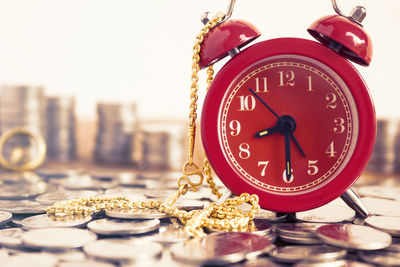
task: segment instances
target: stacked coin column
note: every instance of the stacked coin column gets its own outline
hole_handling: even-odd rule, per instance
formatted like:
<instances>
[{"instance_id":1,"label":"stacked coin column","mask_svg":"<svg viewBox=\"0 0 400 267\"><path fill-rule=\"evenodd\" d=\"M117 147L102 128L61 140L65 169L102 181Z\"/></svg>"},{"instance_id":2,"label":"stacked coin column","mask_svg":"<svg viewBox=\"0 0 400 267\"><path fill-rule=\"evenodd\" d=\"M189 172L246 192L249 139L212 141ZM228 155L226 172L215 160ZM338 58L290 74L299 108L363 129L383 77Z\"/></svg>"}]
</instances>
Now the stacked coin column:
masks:
<instances>
[{"instance_id":1,"label":"stacked coin column","mask_svg":"<svg viewBox=\"0 0 400 267\"><path fill-rule=\"evenodd\" d=\"M373 173L390 174L398 173L400 169L399 170L400 142L396 140L400 138L399 131L399 122L396 120L387 120L381 119L377 121L377 135L375 144L373 152L368 164L366 170Z\"/></svg>"},{"instance_id":2,"label":"stacked coin column","mask_svg":"<svg viewBox=\"0 0 400 267\"><path fill-rule=\"evenodd\" d=\"M184 153L185 152L184 147L185 128L183 123L165 122L160 123L142 123L139 130L134 139L134 147L132 155L132 159L141 170L179 170L182 168L185 156Z\"/></svg>"},{"instance_id":3,"label":"stacked coin column","mask_svg":"<svg viewBox=\"0 0 400 267\"><path fill-rule=\"evenodd\" d=\"M107 103L99 103L97 106L98 122L98 126L95 146L94 157L97 162L113 164L127 164L131 163L130 157L132 146L132 139L137 127L137 121L136 104L134 103L123 104Z\"/></svg>"},{"instance_id":4,"label":"stacked coin column","mask_svg":"<svg viewBox=\"0 0 400 267\"><path fill-rule=\"evenodd\" d=\"M76 134L75 127L76 123L75 114L75 101L73 97L47 97L47 123L48 127L47 136L47 153L48 159L64 162L70 161L76 158Z\"/></svg>"},{"instance_id":5,"label":"stacked coin column","mask_svg":"<svg viewBox=\"0 0 400 267\"><path fill-rule=\"evenodd\" d=\"M36 86L3 85L1 88L1 95L0 114L1 134L8 130L17 127L23 127L32 131L45 137L46 133L46 122L45 118L46 110L46 102L43 87Z\"/></svg>"}]
</instances>

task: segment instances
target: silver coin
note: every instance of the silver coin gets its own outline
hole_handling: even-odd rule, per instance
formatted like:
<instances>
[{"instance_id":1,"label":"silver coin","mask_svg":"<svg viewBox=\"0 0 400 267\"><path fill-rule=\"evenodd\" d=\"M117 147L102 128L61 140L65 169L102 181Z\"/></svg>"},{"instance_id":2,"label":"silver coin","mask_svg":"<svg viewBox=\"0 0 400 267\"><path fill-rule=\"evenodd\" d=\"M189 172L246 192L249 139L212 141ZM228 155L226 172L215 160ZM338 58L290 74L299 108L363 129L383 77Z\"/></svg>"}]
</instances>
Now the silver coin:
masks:
<instances>
[{"instance_id":1,"label":"silver coin","mask_svg":"<svg viewBox=\"0 0 400 267\"><path fill-rule=\"evenodd\" d=\"M22 245L21 237L24 232L22 229L18 228L9 228L7 229L1 229L0 232L0 245L6 247L16 248L17 247L21 247Z\"/></svg>"},{"instance_id":2,"label":"silver coin","mask_svg":"<svg viewBox=\"0 0 400 267\"><path fill-rule=\"evenodd\" d=\"M1 211L0 209L0 226L9 222L10 221L12 217L12 213L5 211Z\"/></svg>"},{"instance_id":3,"label":"silver coin","mask_svg":"<svg viewBox=\"0 0 400 267\"><path fill-rule=\"evenodd\" d=\"M45 182L44 184L43 180L33 184L22 183L6 184L1 185L0 190L0 199L7 200L19 200L31 198L36 196L45 192L47 187Z\"/></svg>"},{"instance_id":4,"label":"silver coin","mask_svg":"<svg viewBox=\"0 0 400 267\"><path fill-rule=\"evenodd\" d=\"M400 238L396 237L392 237L392 242L390 246L386 248L385 249L385 250L395 252L400 252Z\"/></svg>"},{"instance_id":5,"label":"silver coin","mask_svg":"<svg viewBox=\"0 0 400 267\"><path fill-rule=\"evenodd\" d=\"M160 257L162 252L163 248L160 244L126 239L103 239L95 241L84 246L83 250L87 255L96 259L107 260L119 262L133 262L149 260L154 259Z\"/></svg>"},{"instance_id":6,"label":"silver coin","mask_svg":"<svg viewBox=\"0 0 400 267\"><path fill-rule=\"evenodd\" d=\"M272 233L273 229L273 228L272 224L267 221L263 220L259 220L255 219L257 220L253 220L254 225L254 229L252 229L252 233L260 235L268 235Z\"/></svg>"},{"instance_id":7,"label":"silver coin","mask_svg":"<svg viewBox=\"0 0 400 267\"><path fill-rule=\"evenodd\" d=\"M190 236L186 231L184 227L180 225L170 224L166 225L161 225L157 232L151 235L148 235L142 238L148 241L152 241L160 243L164 245L168 245L180 242L184 242L190 238Z\"/></svg>"},{"instance_id":8,"label":"silver coin","mask_svg":"<svg viewBox=\"0 0 400 267\"><path fill-rule=\"evenodd\" d=\"M78 248L83 246L97 239L97 236L93 233L87 230L82 229L70 228L49 228L45 229L41 229L31 230L24 233L21 237L22 241L25 246L32 248L57 249L63 249Z\"/></svg>"},{"instance_id":9,"label":"silver coin","mask_svg":"<svg viewBox=\"0 0 400 267\"><path fill-rule=\"evenodd\" d=\"M300 244L322 244L323 242L319 238L315 237L302 237L298 236L284 235L280 234L279 236L281 240L282 240L289 243Z\"/></svg>"},{"instance_id":10,"label":"silver coin","mask_svg":"<svg viewBox=\"0 0 400 267\"><path fill-rule=\"evenodd\" d=\"M53 267L57 266L58 259L53 255L49 253L39 252L41 253L18 253L14 255L9 256L9 257L6 262L1 262L6 266L32 266L49 267Z\"/></svg>"},{"instance_id":11,"label":"silver coin","mask_svg":"<svg viewBox=\"0 0 400 267\"><path fill-rule=\"evenodd\" d=\"M282 224L277 224L275 228L276 230L280 235L302 237L316 237L316 230L320 227L326 225L326 223L280 223Z\"/></svg>"},{"instance_id":12,"label":"silver coin","mask_svg":"<svg viewBox=\"0 0 400 267\"><path fill-rule=\"evenodd\" d=\"M41 204L35 201L29 200L16 200L10 201L2 200L4 201L0 201L0 210L6 211L15 214L36 214L45 213L45 211L48 207L48 205Z\"/></svg>"},{"instance_id":13,"label":"silver coin","mask_svg":"<svg viewBox=\"0 0 400 267\"><path fill-rule=\"evenodd\" d=\"M75 248L77 249L65 249L61 250L47 249L49 250L44 249L41 251L51 251L52 255L56 256L59 261L59 262L72 261L85 261L86 259L86 255L82 252L80 248Z\"/></svg>"},{"instance_id":14,"label":"silver coin","mask_svg":"<svg viewBox=\"0 0 400 267\"><path fill-rule=\"evenodd\" d=\"M82 229L70 228L47 228L45 229L37 229L28 231L22 234L21 239L25 246L32 248L49 249L57 249L55 250L64 249L77 248L82 247L86 244L92 242L97 239L97 236L93 233L87 230Z\"/></svg>"},{"instance_id":15,"label":"silver coin","mask_svg":"<svg viewBox=\"0 0 400 267\"><path fill-rule=\"evenodd\" d=\"M161 199L166 199L173 195L178 191L176 190L171 190L160 189L156 190L146 190L144 195L150 198Z\"/></svg>"},{"instance_id":16,"label":"silver coin","mask_svg":"<svg viewBox=\"0 0 400 267\"><path fill-rule=\"evenodd\" d=\"M94 190L110 188L116 185L118 183L115 181L107 182L109 181L102 182L96 179L95 179L89 175L74 175L67 178L66 178L61 181L60 185L67 189L76 190L83 190L87 189L90 190Z\"/></svg>"},{"instance_id":17,"label":"silver coin","mask_svg":"<svg viewBox=\"0 0 400 267\"><path fill-rule=\"evenodd\" d=\"M338 204L334 203L336 202L332 202L318 208L306 211L296 213L296 218L301 221L308 222L330 223L334 223L346 221L352 221L355 216L355 211L347 206Z\"/></svg>"},{"instance_id":18,"label":"silver coin","mask_svg":"<svg viewBox=\"0 0 400 267\"><path fill-rule=\"evenodd\" d=\"M98 191L88 190L69 190L59 189L59 190L42 194L35 198L35 201L42 204L52 205L57 202L67 200L75 199L85 197L90 197L98 195L99 193Z\"/></svg>"},{"instance_id":19,"label":"silver coin","mask_svg":"<svg viewBox=\"0 0 400 267\"><path fill-rule=\"evenodd\" d=\"M232 267L281 267L281 265L279 265L276 263L275 263L269 259L264 257L260 257L260 258L250 260L246 260L246 261L231 265L228 266Z\"/></svg>"},{"instance_id":20,"label":"silver coin","mask_svg":"<svg viewBox=\"0 0 400 267\"><path fill-rule=\"evenodd\" d=\"M176 260L184 263L200 265L224 265L239 262L246 258L247 246L239 240L231 239L221 235L223 233L218 233L209 235L200 239L194 239L184 242L173 244L170 248L172 258Z\"/></svg>"},{"instance_id":21,"label":"silver coin","mask_svg":"<svg viewBox=\"0 0 400 267\"><path fill-rule=\"evenodd\" d=\"M126 219L155 219L168 218L169 216L168 214L164 213L158 211L158 209L151 209L145 208L147 209L135 208L131 208L127 210L113 211L106 211L106 215L113 218Z\"/></svg>"},{"instance_id":22,"label":"silver coin","mask_svg":"<svg viewBox=\"0 0 400 267\"><path fill-rule=\"evenodd\" d=\"M180 209L184 209L182 210L190 211L194 209L203 209L204 207L204 202L200 201L201 200L190 199L182 197L181 197L177 199L177 201L172 205Z\"/></svg>"},{"instance_id":23,"label":"silver coin","mask_svg":"<svg viewBox=\"0 0 400 267\"><path fill-rule=\"evenodd\" d=\"M98 234L105 235L124 235L141 234L153 231L159 228L161 222L157 219L145 220L123 220L109 219L105 218L107 219L102 219L93 221L88 223L87 227L92 231Z\"/></svg>"},{"instance_id":24,"label":"silver coin","mask_svg":"<svg viewBox=\"0 0 400 267\"><path fill-rule=\"evenodd\" d=\"M370 185L368 186L364 186L357 189L358 194L361 196L365 197L386 198L384 199L400 200L400 188L398 187L390 186L374 185Z\"/></svg>"},{"instance_id":25,"label":"silver coin","mask_svg":"<svg viewBox=\"0 0 400 267\"><path fill-rule=\"evenodd\" d=\"M391 216L400 217L400 201L391 200L387 199L374 198L368 197L364 197L366 198L361 198L362 201L370 213L377 215Z\"/></svg>"},{"instance_id":26,"label":"silver coin","mask_svg":"<svg viewBox=\"0 0 400 267\"><path fill-rule=\"evenodd\" d=\"M87 259L82 259L84 260L74 261L69 261L59 262L57 265L57 267L78 267L76 266L83 267L115 267L115 265L111 263L109 263L98 261Z\"/></svg>"},{"instance_id":27,"label":"silver coin","mask_svg":"<svg viewBox=\"0 0 400 267\"><path fill-rule=\"evenodd\" d=\"M293 267L373 267L373 265L357 261L346 260L341 260L334 261L318 262L306 260L305 260L295 264Z\"/></svg>"},{"instance_id":28,"label":"silver coin","mask_svg":"<svg viewBox=\"0 0 400 267\"><path fill-rule=\"evenodd\" d=\"M0 252L0 261L2 264L8 260L9 256L7 251L3 249L1 249Z\"/></svg>"},{"instance_id":29,"label":"silver coin","mask_svg":"<svg viewBox=\"0 0 400 267\"><path fill-rule=\"evenodd\" d=\"M276 212L271 211L263 209L259 209L259 210L255 215L254 219L261 220L266 220L272 222L282 221L283 220L287 218L287 214L283 214L279 216L278 216ZM240 205L239 204L238 209L242 211L248 212L250 211L252 206L251 205L247 203L244 203Z\"/></svg>"},{"instance_id":30,"label":"silver coin","mask_svg":"<svg viewBox=\"0 0 400 267\"><path fill-rule=\"evenodd\" d=\"M359 250L358 255L362 260L375 265L392 266L400 266L400 254L396 252L386 251L360 251Z\"/></svg>"},{"instance_id":31,"label":"silver coin","mask_svg":"<svg viewBox=\"0 0 400 267\"><path fill-rule=\"evenodd\" d=\"M390 246L392 238L389 234L371 227L351 224L332 224L320 227L317 231L317 236L322 239L327 243L336 246L346 248L362 250L373 250L382 249Z\"/></svg>"},{"instance_id":32,"label":"silver coin","mask_svg":"<svg viewBox=\"0 0 400 267\"><path fill-rule=\"evenodd\" d=\"M51 218L46 214L42 214L44 215L37 215L29 217L23 220L22 219L21 225L26 229L35 229L46 228L69 227L79 227L85 225L92 219L90 216L82 218L77 218L69 216L67 217L63 217Z\"/></svg>"},{"instance_id":33,"label":"silver coin","mask_svg":"<svg viewBox=\"0 0 400 267\"><path fill-rule=\"evenodd\" d=\"M107 189L104 194L106 196L112 196L110 197L117 196L123 196L128 198L129 200L134 202L139 201L143 201L147 200L147 196L146 198L143 193L137 188L127 188L119 187L115 187L113 188Z\"/></svg>"},{"instance_id":34,"label":"silver coin","mask_svg":"<svg viewBox=\"0 0 400 267\"><path fill-rule=\"evenodd\" d=\"M307 245L305 246L296 245L292 246L275 247L269 254L272 259L282 262L297 262L306 259L317 261L324 261L340 259L346 256L347 252L345 249L340 248L331 246L323 245Z\"/></svg>"},{"instance_id":35,"label":"silver coin","mask_svg":"<svg viewBox=\"0 0 400 267\"><path fill-rule=\"evenodd\" d=\"M365 223L368 225L386 232L394 236L400 236L400 217L382 216L370 216L365 219Z\"/></svg>"}]
</instances>

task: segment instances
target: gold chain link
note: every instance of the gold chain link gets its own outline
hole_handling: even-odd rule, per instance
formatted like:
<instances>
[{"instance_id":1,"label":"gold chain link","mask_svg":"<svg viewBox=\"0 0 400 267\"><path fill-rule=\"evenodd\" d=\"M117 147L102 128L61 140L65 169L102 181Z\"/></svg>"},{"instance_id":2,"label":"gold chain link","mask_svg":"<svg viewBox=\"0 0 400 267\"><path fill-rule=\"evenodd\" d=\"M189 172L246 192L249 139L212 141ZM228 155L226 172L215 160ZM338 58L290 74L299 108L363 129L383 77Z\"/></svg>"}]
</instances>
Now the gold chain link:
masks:
<instances>
[{"instance_id":1,"label":"gold chain link","mask_svg":"<svg viewBox=\"0 0 400 267\"><path fill-rule=\"evenodd\" d=\"M220 11L215 17L208 22L198 35L193 50L193 61L191 81L191 99L188 132L189 149L188 160L184 165L182 171L184 175L178 179L178 183L179 189L165 201L159 201L150 200L134 202L123 196L111 197L93 197L83 198L58 202L46 210L49 217L55 220L78 218L92 215L101 211L128 211L132 209L154 209L179 219L185 226L186 231L192 236L196 237L200 237L205 235L203 227L207 228L211 231L250 231L255 228L252 220L255 214L259 209L258 200L258 196L245 193L233 198L229 198L220 204L212 203L202 210L197 210L187 211L178 209L174 204L179 197L186 194L189 189L196 191L196 187L201 185L204 179L203 172L206 176L206 180L213 194L219 197L222 195L215 184L212 174L212 169L206 157L204 160L204 167L199 167L193 161L195 133L196 129L198 90L198 73L200 69L199 64L201 44L206 34L224 18L224 14ZM207 91L212 82L214 71L211 65L207 71ZM249 212L240 211L237 207L245 202L251 203L252 207ZM197 176L201 179L197 182L194 182L188 177Z\"/></svg>"}]
</instances>

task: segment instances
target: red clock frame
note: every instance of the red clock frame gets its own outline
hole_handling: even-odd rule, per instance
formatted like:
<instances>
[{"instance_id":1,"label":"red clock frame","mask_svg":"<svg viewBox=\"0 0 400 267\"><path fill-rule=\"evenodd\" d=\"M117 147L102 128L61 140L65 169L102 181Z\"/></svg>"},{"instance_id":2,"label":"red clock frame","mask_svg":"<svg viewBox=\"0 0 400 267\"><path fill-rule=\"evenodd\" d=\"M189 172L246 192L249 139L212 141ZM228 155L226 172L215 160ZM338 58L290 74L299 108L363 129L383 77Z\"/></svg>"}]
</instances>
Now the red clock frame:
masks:
<instances>
[{"instance_id":1,"label":"red clock frame","mask_svg":"<svg viewBox=\"0 0 400 267\"><path fill-rule=\"evenodd\" d=\"M216 174L229 189L236 194L245 192L258 195L260 199L260 206L267 209L282 212L295 212L315 208L325 204L337 198L350 188L362 173L367 164L373 149L376 133L376 126L375 109L366 84L356 69L344 58L324 45L310 40L295 38L278 38L257 43L237 54L218 72L206 96L203 106L201 120L201 132L203 145L207 156ZM359 129L357 143L352 156L341 172L330 182L312 191L294 195L280 195L264 191L250 184L240 177L228 162L219 139L218 120L221 102L229 85L239 76L241 72L249 66L265 58L287 54L304 56L318 61L329 67L341 77L348 87L354 99L358 113Z\"/></svg>"}]
</instances>

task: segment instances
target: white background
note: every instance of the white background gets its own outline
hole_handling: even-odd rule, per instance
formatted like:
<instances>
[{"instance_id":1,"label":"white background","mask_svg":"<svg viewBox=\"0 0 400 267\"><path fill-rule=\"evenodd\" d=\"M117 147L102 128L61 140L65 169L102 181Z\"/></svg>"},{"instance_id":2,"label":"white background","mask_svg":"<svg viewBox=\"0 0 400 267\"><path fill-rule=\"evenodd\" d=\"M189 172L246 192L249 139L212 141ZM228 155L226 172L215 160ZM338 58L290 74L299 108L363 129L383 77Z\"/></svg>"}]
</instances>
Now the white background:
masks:
<instances>
[{"instance_id":1,"label":"white background","mask_svg":"<svg viewBox=\"0 0 400 267\"><path fill-rule=\"evenodd\" d=\"M199 19L205 10L213 14L220 10L226 12L228 0L72 0L0 0L0 84L36 84L45 85L47 95L74 95L77 100L77 115L81 118L96 119L95 109L97 101L110 101L137 102L140 118L168 118L185 119L188 113L192 48L195 37L202 27ZM363 23L374 44L374 54L370 67L357 67L366 81L374 99L378 117L400 117L399 99L400 57L400 0L366 1L338 0L339 5L346 14L356 5L364 5L367 9L367 16ZM325 15L334 14L330 0L237 0L232 18L247 20L256 26L263 34L257 41L280 37L298 37L311 39L306 30L313 21ZM216 69L220 68L223 63L218 63ZM201 87L202 97L205 89Z\"/></svg>"}]
</instances>

